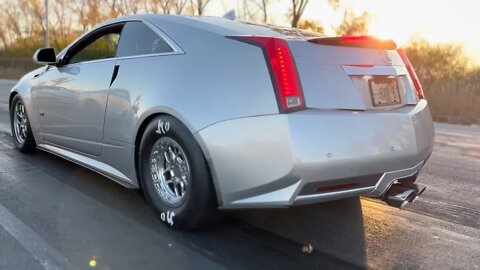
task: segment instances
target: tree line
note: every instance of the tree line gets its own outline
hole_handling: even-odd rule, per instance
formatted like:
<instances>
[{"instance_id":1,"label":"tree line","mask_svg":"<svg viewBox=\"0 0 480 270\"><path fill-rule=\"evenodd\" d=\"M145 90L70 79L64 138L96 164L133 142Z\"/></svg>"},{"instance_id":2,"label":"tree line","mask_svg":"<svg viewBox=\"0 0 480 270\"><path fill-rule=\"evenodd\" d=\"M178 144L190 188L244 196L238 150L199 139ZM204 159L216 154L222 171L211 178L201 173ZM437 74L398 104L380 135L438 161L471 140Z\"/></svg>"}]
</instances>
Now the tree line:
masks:
<instances>
[{"instance_id":1,"label":"tree line","mask_svg":"<svg viewBox=\"0 0 480 270\"><path fill-rule=\"evenodd\" d=\"M418 38L408 43L405 48L419 76L434 116L437 120L469 123L480 122L480 68L471 63L461 44L433 44ZM49 0L49 21L50 43L57 51L64 48L81 34L101 22L107 19L130 14L147 13L202 15L212 2L211 0ZM18 59L14 61L0 61L0 76L17 76L33 66L30 60L20 61L19 58L29 58L37 48L44 46L44 36L46 29L44 18L44 0L2 0L0 4L0 18L4 19L0 27L0 59L6 57ZM309 0L236 0L236 14L239 19L264 23L272 23L271 6L280 1L284 1L290 5L281 15L290 22L291 26L317 32L324 32L324 27L316 20L304 20L302 16L308 7ZM372 19L371 15L366 12L358 15L340 0L325 0L334 11L343 12L343 20L333 29L337 35L368 35L368 27Z\"/></svg>"},{"instance_id":2,"label":"tree line","mask_svg":"<svg viewBox=\"0 0 480 270\"><path fill-rule=\"evenodd\" d=\"M422 39L417 38L405 46L407 54L420 80L434 118L436 121L466 124L480 124L480 66L472 64L464 49L461 44L450 43L438 44L434 44Z\"/></svg>"},{"instance_id":3,"label":"tree line","mask_svg":"<svg viewBox=\"0 0 480 270\"><path fill-rule=\"evenodd\" d=\"M49 40L52 47L59 49L63 48L81 34L104 20L129 14L148 13L156 13L184 15L204 15L206 8L213 2L209 0L49 0L49 22L48 27L50 36ZM44 0L2 0L0 4L0 17L5 22L0 25L0 56L10 56L14 57L29 56L37 48L43 46L46 29ZM236 8L238 19L267 23L271 22L270 9L272 5L281 1L286 1L289 5L284 15L290 22L291 26L323 33L324 29L316 20L301 20L310 0L237 0ZM366 34L368 16L366 14L356 17L351 10L346 12L342 24L336 29L337 34ZM341 0L326 0L334 10L341 6Z\"/></svg>"}]
</instances>

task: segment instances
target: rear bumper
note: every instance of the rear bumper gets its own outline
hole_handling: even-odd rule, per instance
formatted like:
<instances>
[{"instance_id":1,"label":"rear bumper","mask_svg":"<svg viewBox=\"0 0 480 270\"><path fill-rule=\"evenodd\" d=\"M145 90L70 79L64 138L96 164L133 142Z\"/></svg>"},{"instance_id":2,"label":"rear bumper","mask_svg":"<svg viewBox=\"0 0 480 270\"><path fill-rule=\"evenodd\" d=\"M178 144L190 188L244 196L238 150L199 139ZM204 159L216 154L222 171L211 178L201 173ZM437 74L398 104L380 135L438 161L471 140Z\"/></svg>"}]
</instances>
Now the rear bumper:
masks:
<instances>
[{"instance_id":1,"label":"rear bumper","mask_svg":"<svg viewBox=\"0 0 480 270\"><path fill-rule=\"evenodd\" d=\"M244 118L221 122L206 128L195 134L208 160L217 193L220 208L288 207L294 205L321 202L362 195L377 197L382 195L395 180L416 174L422 169L426 160L432 151L434 131L431 115L425 100L421 100L416 106L406 106L392 111L382 112L330 111L307 110L295 113ZM346 188L330 190L334 186Z\"/></svg>"}]
</instances>

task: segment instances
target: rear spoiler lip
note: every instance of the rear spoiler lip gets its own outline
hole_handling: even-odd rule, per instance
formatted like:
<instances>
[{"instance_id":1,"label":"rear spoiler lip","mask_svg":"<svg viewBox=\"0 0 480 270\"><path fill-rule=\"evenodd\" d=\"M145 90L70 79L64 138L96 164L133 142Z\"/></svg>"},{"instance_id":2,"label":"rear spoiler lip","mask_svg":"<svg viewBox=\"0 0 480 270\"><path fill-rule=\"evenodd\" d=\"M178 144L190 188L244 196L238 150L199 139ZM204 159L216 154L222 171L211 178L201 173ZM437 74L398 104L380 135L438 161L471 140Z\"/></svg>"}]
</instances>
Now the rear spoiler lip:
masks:
<instances>
[{"instance_id":1,"label":"rear spoiler lip","mask_svg":"<svg viewBox=\"0 0 480 270\"><path fill-rule=\"evenodd\" d=\"M394 41L390 39L384 40L373 37L367 36L359 36L357 37L326 37L307 39L308 42L314 43L319 45L338 46L349 47L364 48L368 48L390 50L397 50L397 45Z\"/></svg>"}]
</instances>

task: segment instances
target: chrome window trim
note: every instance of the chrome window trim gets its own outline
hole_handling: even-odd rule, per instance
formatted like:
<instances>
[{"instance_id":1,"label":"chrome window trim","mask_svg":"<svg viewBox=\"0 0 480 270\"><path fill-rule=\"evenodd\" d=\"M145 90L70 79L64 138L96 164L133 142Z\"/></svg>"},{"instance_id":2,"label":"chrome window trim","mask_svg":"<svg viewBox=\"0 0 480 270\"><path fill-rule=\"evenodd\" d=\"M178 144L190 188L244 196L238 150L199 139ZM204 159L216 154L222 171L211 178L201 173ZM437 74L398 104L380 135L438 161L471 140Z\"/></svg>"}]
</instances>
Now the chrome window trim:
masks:
<instances>
[{"instance_id":1,"label":"chrome window trim","mask_svg":"<svg viewBox=\"0 0 480 270\"><path fill-rule=\"evenodd\" d=\"M111 61L115 61L119 58L114 57L113 58L109 58L93 60L68 64L60 66L57 68L69 67L73 67L78 66L84 64L98 63L103 62Z\"/></svg>"}]
</instances>

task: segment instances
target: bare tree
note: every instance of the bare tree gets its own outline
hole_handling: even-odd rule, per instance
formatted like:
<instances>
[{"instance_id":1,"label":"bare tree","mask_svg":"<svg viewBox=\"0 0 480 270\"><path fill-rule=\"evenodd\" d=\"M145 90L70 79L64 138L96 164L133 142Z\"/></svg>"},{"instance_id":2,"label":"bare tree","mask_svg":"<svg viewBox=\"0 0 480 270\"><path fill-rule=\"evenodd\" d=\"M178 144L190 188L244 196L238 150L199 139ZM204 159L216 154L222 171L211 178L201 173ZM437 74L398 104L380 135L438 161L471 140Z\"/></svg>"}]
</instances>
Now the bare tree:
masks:
<instances>
[{"instance_id":1,"label":"bare tree","mask_svg":"<svg viewBox=\"0 0 480 270\"><path fill-rule=\"evenodd\" d=\"M257 21L258 9L254 0L243 0L241 1L237 1L237 10L238 10L237 14L238 18L243 20L250 21Z\"/></svg>"},{"instance_id":2,"label":"bare tree","mask_svg":"<svg viewBox=\"0 0 480 270\"><path fill-rule=\"evenodd\" d=\"M160 0L160 3L159 3L163 13L166 14L170 14L171 10L172 1L170 0Z\"/></svg>"},{"instance_id":3,"label":"bare tree","mask_svg":"<svg viewBox=\"0 0 480 270\"><path fill-rule=\"evenodd\" d=\"M7 51L9 46L8 43L8 29L4 23L0 24L0 41L2 42L2 46L0 50L1 51ZM5 6L3 6L7 3L0 3L0 17L5 18L6 18Z\"/></svg>"},{"instance_id":4,"label":"bare tree","mask_svg":"<svg viewBox=\"0 0 480 270\"><path fill-rule=\"evenodd\" d=\"M272 0L244 0L240 1L237 1L237 10L239 10L238 17L245 20L254 21L261 21L267 24L268 18L268 7Z\"/></svg>"},{"instance_id":5,"label":"bare tree","mask_svg":"<svg viewBox=\"0 0 480 270\"><path fill-rule=\"evenodd\" d=\"M329 5L334 9L332 10L337 10L341 5L341 0L328 0Z\"/></svg>"},{"instance_id":6,"label":"bare tree","mask_svg":"<svg viewBox=\"0 0 480 270\"><path fill-rule=\"evenodd\" d=\"M73 11L68 8L68 0L56 0L54 5L52 7L54 16L56 20L52 28L53 40L56 48L60 48L65 46L72 39L71 35L72 31L72 16L68 15Z\"/></svg>"},{"instance_id":7,"label":"bare tree","mask_svg":"<svg viewBox=\"0 0 480 270\"><path fill-rule=\"evenodd\" d=\"M172 8L175 13L176 14L180 15L181 13L182 15L185 9L187 4L187 0L172 0Z\"/></svg>"},{"instance_id":8,"label":"bare tree","mask_svg":"<svg viewBox=\"0 0 480 270\"><path fill-rule=\"evenodd\" d=\"M291 16L291 26L293 27L297 27L298 23L300 20L301 16L302 16L306 6L308 4L309 0L290 0L292 1Z\"/></svg>"},{"instance_id":9,"label":"bare tree","mask_svg":"<svg viewBox=\"0 0 480 270\"><path fill-rule=\"evenodd\" d=\"M268 21L268 7L271 2L271 0L254 0L254 2L261 11L262 15L262 19L264 23L267 23Z\"/></svg>"},{"instance_id":10,"label":"bare tree","mask_svg":"<svg viewBox=\"0 0 480 270\"><path fill-rule=\"evenodd\" d=\"M297 28L306 30L319 33L324 33L325 30L321 24L314 20L302 20L298 22Z\"/></svg>"},{"instance_id":11,"label":"bare tree","mask_svg":"<svg viewBox=\"0 0 480 270\"><path fill-rule=\"evenodd\" d=\"M81 26L82 27L82 31L86 31L88 28L88 22L85 18L88 11L88 5L87 0L76 0L74 3L74 9L73 7L74 12L78 15L78 22Z\"/></svg>"},{"instance_id":12,"label":"bare tree","mask_svg":"<svg viewBox=\"0 0 480 270\"><path fill-rule=\"evenodd\" d=\"M45 34L46 28L44 21L44 8L43 3L42 3L38 0L24 0L20 1L20 6L22 10L24 16L29 20L31 24L28 30L31 33L38 31L37 27L40 27L43 34Z\"/></svg>"},{"instance_id":13,"label":"bare tree","mask_svg":"<svg viewBox=\"0 0 480 270\"><path fill-rule=\"evenodd\" d=\"M366 35L368 32L368 28L371 18L370 13L366 12L358 16L350 9L348 7L345 11L343 19L341 23L335 29L336 34L340 36L343 35Z\"/></svg>"},{"instance_id":14,"label":"bare tree","mask_svg":"<svg viewBox=\"0 0 480 270\"><path fill-rule=\"evenodd\" d=\"M117 17L121 14L120 10L121 8L120 4L118 0L111 0L107 1L111 3L109 3L109 13L108 17L112 18Z\"/></svg>"},{"instance_id":15,"label":"bare tree","mask_svg":"<svg viewBox=\"0 0 480 270\"><path fill-rule=\"evenodd\" d=\"M190 0L191 7L193 11L193 13L199 15L203 15L204 11L206 7L210 2L212 0Z\"/></svg>"},{"instance_id":16,"label":"bare tree","mask_svg":"<svg viewBox=\"0 0 480 270\"><path fill-rule=\"evenodd\" d=\"M143 6L145 6L146 0L118 0L119 2L117 6L118 12L119 14L124 16L126 15L133 14L137 14L140 10L143 3Z\"/></svg>"},{"instance_id":17,"label":"bare tree","mask_svg":"<svg viewBox=\"0 0 480 270\"><path fill-rule=\"evenodd\" d=\"M480 80L480 66L472 67L470 61L469 57L461 43L444 43L436 44L417 37L404 47L410 60L413 65L420 80L424 91L429 103L433 118L438 121L444 121L465 124L479 123L480 117Z\"/></svg>"}]
</instances>

